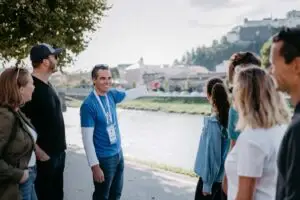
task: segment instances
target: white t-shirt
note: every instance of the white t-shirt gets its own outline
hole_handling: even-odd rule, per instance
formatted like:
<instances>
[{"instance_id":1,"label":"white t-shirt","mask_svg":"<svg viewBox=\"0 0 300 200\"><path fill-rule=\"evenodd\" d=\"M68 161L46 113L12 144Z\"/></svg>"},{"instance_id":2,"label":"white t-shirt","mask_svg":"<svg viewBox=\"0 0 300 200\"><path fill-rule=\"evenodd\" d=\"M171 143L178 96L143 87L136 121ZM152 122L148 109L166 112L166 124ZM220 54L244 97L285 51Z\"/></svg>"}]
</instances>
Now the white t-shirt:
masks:
<instances>
[{"instance_id":1,"label":"white t-shirt","mask_svg":"<svg viewBox=\"0 0 300 200\"><path fill-rule=\"evenodd\" d=\"M228 181L228 200L235 200L238 190L238 186L239 176L252 177L257 178L254 195L254 200L275 200L277 176L277 156L281 142L287 126L283 125L281 126L277 126L267 129L246 129L239 135L236 144L227 156L225 163L225 169Z\"/></svg>"},{"instance_id":2,"label":"white t-shirt","mask_svg":"<svg viewBox=\"0 0 300 200\"><path fill-rule=\"evenodd\" d=\"M34 167L36 164L36 155L34 151L33 151L29 162L28 167ZM26 124L26 126L30 132L34 140L35 143L37 139L37 134L35 130L34 130L29 126Z\"/></svg>"}]
</instances>

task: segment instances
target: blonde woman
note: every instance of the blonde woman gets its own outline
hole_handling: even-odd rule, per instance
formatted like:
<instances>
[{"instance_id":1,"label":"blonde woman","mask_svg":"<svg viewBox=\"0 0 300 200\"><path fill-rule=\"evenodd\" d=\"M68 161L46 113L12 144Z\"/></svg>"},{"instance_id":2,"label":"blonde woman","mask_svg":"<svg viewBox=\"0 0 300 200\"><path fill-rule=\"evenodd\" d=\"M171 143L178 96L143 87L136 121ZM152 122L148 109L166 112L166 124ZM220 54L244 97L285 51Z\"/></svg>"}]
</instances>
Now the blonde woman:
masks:
<instances>
[{"instance_id":1,"label":"blonde woman","mask_svg":"<svg viewBox=\"0 0 300 200\"><path fill-rule=\"evenodd\" d=\"M239 116L237 124L237 128L241 133L237 140L235 145L227 156L225 164L225 168L228 181L228 200L270 200L275 199L277 170L276 164L277 156L280 144L286 129L286 125L289 121L290 117L284 98L276 90L273 79L266 71L257 67L249 67L241 70L235 77L233 91L234 101L234 105L237 110Z\"/></svg>"}]
</instances>

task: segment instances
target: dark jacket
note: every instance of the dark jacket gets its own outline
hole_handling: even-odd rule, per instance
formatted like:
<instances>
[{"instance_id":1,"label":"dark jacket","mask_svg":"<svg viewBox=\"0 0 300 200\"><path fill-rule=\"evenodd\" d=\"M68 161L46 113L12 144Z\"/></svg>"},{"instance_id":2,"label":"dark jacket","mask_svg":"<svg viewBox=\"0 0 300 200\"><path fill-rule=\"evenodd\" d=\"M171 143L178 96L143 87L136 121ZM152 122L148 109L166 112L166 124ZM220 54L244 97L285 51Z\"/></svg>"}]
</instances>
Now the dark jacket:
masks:
<instances>
[{"instance_id":1,"label":"dark jacket","mask_svg":"<svg viewBox=\"0 0 300 200\"><path fill-rule=\"evenodd\" d=\"M15 112L8 108L4 107L0 107L0 200L20 200L19 183L24 173L24 169L28 168L28 163L31 157L32 153L34 149L34 142L33 138L26 125L32 126L26 117L20 112Z\"/></svg>"}]
</instances>

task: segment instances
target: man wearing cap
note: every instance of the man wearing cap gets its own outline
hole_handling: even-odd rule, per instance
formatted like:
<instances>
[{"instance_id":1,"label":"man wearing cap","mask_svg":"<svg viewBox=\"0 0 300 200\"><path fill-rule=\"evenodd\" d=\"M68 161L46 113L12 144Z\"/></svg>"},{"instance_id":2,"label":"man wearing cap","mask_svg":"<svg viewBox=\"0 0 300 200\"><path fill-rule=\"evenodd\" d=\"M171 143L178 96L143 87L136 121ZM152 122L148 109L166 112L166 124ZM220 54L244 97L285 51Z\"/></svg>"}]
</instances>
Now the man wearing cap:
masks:
<instances>
[{"instance_id":1,"label":"man wearing cap","mask_svg":"<svg viewBox=\"0 0 300 200\"><path fill-rule=\"evenodd\" d=\"M64 121L61 108L61 104L58 95L49 81L50 76L57 71L56 65L57 63L57 57L62 51L62 49L55 49L48 44L44 44L35 45L30 52L30 57L33 68L32 78L33 77L35 88L31 101L25 104L22 110L31 121L35 127L38 134L37 140L37 144L49 155L50 159L46 161L37 161L37 176L35 186L38 199L45 200L62 200L64 195L63 192L63 174L65 166L65 152L66 148L65 129Z\"/></svg>"}]
</instances>

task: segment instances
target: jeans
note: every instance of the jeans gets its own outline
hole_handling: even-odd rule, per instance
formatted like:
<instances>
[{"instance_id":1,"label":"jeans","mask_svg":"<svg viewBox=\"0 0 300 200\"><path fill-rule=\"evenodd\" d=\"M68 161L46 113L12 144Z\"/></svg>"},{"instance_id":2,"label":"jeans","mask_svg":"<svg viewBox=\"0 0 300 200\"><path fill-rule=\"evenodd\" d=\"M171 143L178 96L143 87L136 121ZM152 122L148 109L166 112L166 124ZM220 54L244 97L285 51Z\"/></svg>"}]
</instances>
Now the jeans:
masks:
<instances>
[{"instance_id":1,"label":"jeans","mask_svg":"<svg viewBox=\"0 0 300 200\"><path fill-rule=\"evenodd\" d=\"M103 171L105 180L103 183L96 182L94 181L95 190L93 194L93 200L119 200L121 197L121 195L123 187L123 182L124 164L124 160L122 152L114 156L107 158L98 158L99 160L100 166Z\"/></svg>"},{"instance_id":2,"label":"jeans","mask_svg":"<svg viewBox=\"0 0 300 200\"><path fill-rule=\"evenodd\" d=\"M29 167L29 176L28 180L24 183L19 185L20 193L21 191L21 196L22 200L37 200L37 198L35 188L35 184L34 184L36 177L36 167Z\"/></svg>"},{"instance_id":3,"label":"jeans","mask_svg":"<svg viewBox=\"0 0 300 200\"><path fill-rule=\"evenodd\" d=\"M61 153L53 155L49 155L50 159L50 160L44 162L40 161L37 161L37 176L35 184L36 193L39 200L63 200L64 196L63 187L63 176L65 165L65 160L66 154L65 152L61 152Z\"/></svg>"}]
</instances>

